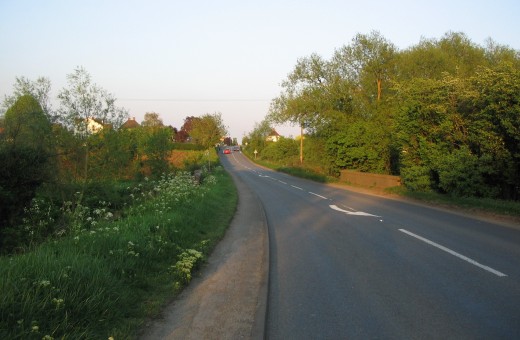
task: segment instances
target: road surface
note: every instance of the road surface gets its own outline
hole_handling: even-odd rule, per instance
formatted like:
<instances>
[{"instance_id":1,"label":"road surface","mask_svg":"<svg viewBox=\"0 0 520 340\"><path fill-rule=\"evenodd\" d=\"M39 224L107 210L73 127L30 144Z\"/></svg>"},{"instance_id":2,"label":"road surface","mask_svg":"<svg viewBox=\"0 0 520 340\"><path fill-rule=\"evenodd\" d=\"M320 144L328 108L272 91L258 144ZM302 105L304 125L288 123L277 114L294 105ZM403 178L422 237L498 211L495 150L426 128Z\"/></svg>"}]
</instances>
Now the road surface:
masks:
<instances>
[{"instance_id":1,"label":"road surface","mask_svg":"<svg viewBox=\"0 0 520 340\"><path fill-rule=\"evenodd\" d=\"M238 151L222 157L223 165L242 179L258 196L264 207L269 227L269 280L265 336L269 339L436 338L477 339L520 339L520 230L447 211L401 201L357 193L293 177L256 166Z\"/></svg>"}]
</instances>

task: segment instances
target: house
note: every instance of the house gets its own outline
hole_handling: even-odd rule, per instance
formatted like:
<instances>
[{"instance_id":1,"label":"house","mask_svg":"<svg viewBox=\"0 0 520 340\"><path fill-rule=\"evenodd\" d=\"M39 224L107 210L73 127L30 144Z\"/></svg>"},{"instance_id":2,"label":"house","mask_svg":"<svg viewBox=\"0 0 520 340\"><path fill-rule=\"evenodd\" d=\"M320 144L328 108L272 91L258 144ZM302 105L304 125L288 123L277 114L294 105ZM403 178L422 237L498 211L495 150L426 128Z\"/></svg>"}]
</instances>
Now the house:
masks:
<instances>
[{"instance_id":1,"label":"house","mask_svg":"<svg viewBox=\"0 0 520 340\"><path fill-rule=\"evenodd\" d=\"M110 129L113 126L110 124L104 124L101 120L91 117L90 117L82 121L86 124L80 123L77 122L81 122L81 120L77 121L74 131L75 134L79 134L87 132L85 133L88 135L95 134L106 128Z\"/></svg>"},{"instance_id":2,"label":"house","mask_svg":"<svg viewBox=\"0 0 520 340\"><path fill-rule=\"evenodd\" d=\"M133 118L129 118L124 124L122 124L121 128L124 129L131 129L140 127L140 124L136 121L135 117L131 117Z\"/></svg>"},{"instance_id":3,"label":"house","mask_svg":"<svg viewBox=\"0 0 520 340\"><path fill-rule=\"evenodd\" d=\"M270 134L266 137L266 141L276 142L280 140L281 136L279 135L275 129L272 129Z\"/></svg>"},{"instance_id":4,"label":"house","mask_svg":"<svg viewBox=\"0 0 520 340\"><path fill-rule=\"evenodd\" d=\"M104 128L104 124L99 120L92 117L89 117L87 120L86 128L88 133L90 134L94 134L99 132Z\"/></svg>"}]
</instances>

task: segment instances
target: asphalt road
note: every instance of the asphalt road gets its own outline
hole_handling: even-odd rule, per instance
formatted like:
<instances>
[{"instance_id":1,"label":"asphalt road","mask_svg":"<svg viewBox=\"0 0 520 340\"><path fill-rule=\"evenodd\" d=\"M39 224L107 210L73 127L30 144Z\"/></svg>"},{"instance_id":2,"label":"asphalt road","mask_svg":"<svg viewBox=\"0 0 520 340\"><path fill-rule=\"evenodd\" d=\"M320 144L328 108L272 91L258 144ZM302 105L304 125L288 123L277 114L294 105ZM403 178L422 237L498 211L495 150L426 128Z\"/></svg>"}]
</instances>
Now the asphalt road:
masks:
<instances>
[{"instance_id":1,"label":"asphalt road","mask_svg":"<svg viewBox=\"0 0 520 340\"><path fill-rule=\"evenodd\" d=\"M393 338L520 339L520 229L498 224L443 210L386 198L362 194L292 177L256 166L238 151L221 158L225 167L240 177L258 196L264 207L269 227L269 287L265 328L265 337L271 339L312 339Z\"/></svg>"}]
</instances>

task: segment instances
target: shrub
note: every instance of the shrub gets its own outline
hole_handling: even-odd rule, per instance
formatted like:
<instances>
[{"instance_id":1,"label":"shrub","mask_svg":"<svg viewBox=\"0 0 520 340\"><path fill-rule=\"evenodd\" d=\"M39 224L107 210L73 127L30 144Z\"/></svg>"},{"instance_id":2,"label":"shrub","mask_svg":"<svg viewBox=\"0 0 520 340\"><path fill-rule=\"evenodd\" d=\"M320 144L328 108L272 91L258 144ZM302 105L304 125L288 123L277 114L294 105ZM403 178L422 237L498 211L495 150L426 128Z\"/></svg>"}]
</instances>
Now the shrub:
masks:
<instances>
[{"instance_id":1,"label":"shrub","mask_svg":"<svg viewBox=\"0 0 520 340\"><path fill-rule=\"evenodd\" d=\"M431 187L430 172L429 168L424 166L414 165L413 166L405 167L401 169L401 180L403 184L408 190L420 192L427 192L431 191Z\"/></svg>"}]
</instances>

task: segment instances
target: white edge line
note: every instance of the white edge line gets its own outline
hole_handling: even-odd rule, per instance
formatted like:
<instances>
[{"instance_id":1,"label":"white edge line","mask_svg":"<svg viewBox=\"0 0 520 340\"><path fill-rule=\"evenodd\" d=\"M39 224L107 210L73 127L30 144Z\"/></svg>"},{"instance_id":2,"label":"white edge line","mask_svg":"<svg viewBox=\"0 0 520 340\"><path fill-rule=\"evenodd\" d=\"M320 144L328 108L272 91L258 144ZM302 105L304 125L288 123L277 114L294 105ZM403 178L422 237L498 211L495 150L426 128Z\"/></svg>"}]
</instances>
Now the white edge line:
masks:
<instances>
[{"instance_id":1,"label":"white edge line","mask_svg":"<svg viewBox=\"0 0 520 340\"><path fill-rule=\"evenodd\" d=\"M328 199L328 198L318 194L311 192L308 193L311 194L320 198L324 199Z\"/></svg>"},{"instance_id":2,"label":"white edge line","mask_svg":"<svg viewBox=\"0 0 520 340\"><path fill-rule=\"evenodd\" d=\"M288 184L286 182L279 180L278 181L283 184Z\"/></svg>"},{"instance_id":3,"label":"white edge line","mask_svg":"<svg viewBox=\"0 0 520 340\"><path fill-rule=\"evenodd\" d=\"M471 259L452 250L425 238L408 231L404 229L398 229L402 232L420 240L435 247L448 253L470 263L474 265L492 273L500 277L505 277L507 275L490 267L481 264Z\"/></svg>"},{"instance_id":4,"label":"white edge line","mask_svg":"<svg viewBox=\"0 0 520 340\"><path fill-rule=\"evenodd\" d=\"M302 188L292 185L290 186L296 189L303 190Z\"/></svg>"}]
</instances>

